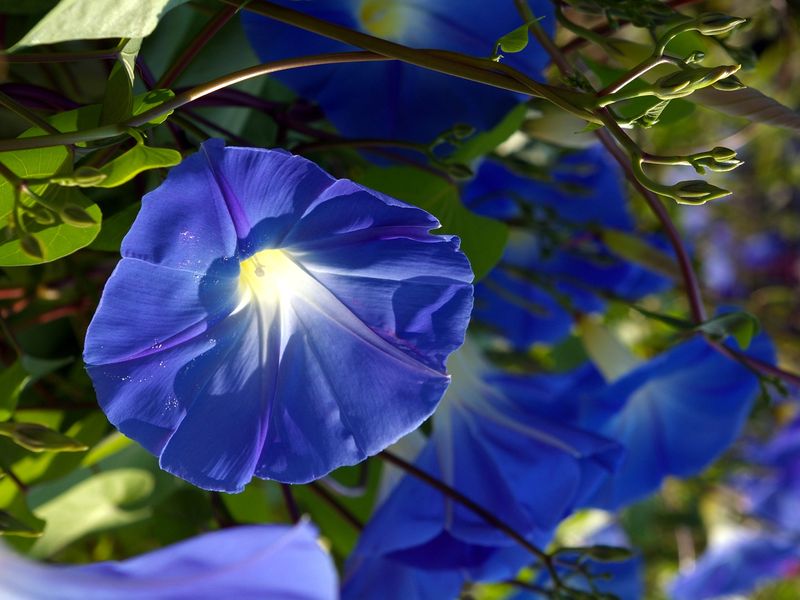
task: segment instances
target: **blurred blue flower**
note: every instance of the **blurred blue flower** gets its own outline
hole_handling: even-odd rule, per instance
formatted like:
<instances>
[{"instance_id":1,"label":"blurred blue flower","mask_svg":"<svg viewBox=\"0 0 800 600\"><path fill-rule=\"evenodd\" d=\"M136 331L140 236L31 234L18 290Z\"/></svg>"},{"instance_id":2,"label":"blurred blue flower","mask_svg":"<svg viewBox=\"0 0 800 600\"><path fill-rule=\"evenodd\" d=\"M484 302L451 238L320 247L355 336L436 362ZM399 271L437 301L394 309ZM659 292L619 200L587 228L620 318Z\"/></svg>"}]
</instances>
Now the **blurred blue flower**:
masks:
<instances>
[{"instance_id":1,"label":"blurred blue flower","mask_svg":"<svg viewBox=\"0 0 800 600\"><path fill-rule=\"evenodd\" d=\"M441 133L457 123L467 123L480 130L491 128L514 106L522 100L520 95L424 69L397 61L383 63L347 64L286 71L274 75L299 95L318 103L341 133L350 137L384 138L431 142ZM521 25L523 21L513 2L487 2L483 0L463 0L455 4L449 0L319 0L312 2L277 0L279 4L340 25L405 45L418 48L446 50L488 59L493 54L497 40ZM248 37L262 62L305 55L350 50L354 48L321 36L246 12L242 20ZM539 44L531 43L523 52L507 55L503 61L535 78L550 60ZM555 23L551 4L545 0L536 0L530 4L546 30L552 31Z\"/></svg>"},{"instance_id":2,"label":"blurred blue flower","mask_svg":"<svg viewBox=\"0 0 800 600\"><path fill-rule=\"evenodd\" d=\"M449 600L458 598L465 580L464 574L460 569L444 570L429 570L407 565L400 561L390 559L383 556L369 556L357 554L347 563L347 570L342 582L342 600Z\"/></svg>"},{"instance_id":3,"label":"blurred blue flower","mask_svg":"<svg viewBox=\"0 0 800 600\"><path fill-rule=\"evenodd\" d=\"M675 346L600 389L579 399L582 413L579 423L585 428L595 431L619 442L627 449L619 470L605 481L587 505L614 510L656 491L666 476L686 477L700 473L736 439L748 415L759 390L759 379L749 368L720 354L701 338L694 338ZM774 360L773 347L766 335L758 335L751 344L747 354L766 361Z\"/></svg>"},{"instance_id":4,"label":"blurred blue flower","mask_svg":"<svg viewBox=\"0 0 800 600\"><path fill-rule=\"evenodd\" d=\"M556 343L566 336L573 326L573 312L602 312L605 306L600 296L607 293L630 301L669 288L672 282L666 278L612 255L592 229L597 227L633 232L634 223L627 209L621 171L602 147L596 146L560 158L553 168L550 181L538 181L514 173L500 163L489 160L482 163L475 177L464 190L464 203L479 214L499 219L531 221L526 228L512 228L502 262L475 288L475 317L507 338L515 347L524 349L535 342Z\"/></svg>"},{"instance_id":5,"label":"blurred blue flower","mask_svg":"<svg viewBox=\"0 0 800 600\"><path fill-rule=\"evenodd\" d=\"M238 492L254 476L301 483L322 476L338 466L357 463L412 430L432 413L450 381L445 371L446 356L462 343L471 307L471 270L454 237L429 234L439 223L427 213L346 180L335 180L308 160L280 151L228 148L212 141L171 172L164 184L146 196L140 213L122 245L123 258L109 280L87 335L84 357L103 410L120 430L160 457L160 467L202 488Z\"/></svg>"},{"instance_id":6,"label":"blurred blue flower","mask_svg":"<svg viewBox=\"0 0 800 600\"><path fill-rule=\"evenodd\" d=\"M504 391L501 379L493 380L494 369L483 359L477 346L468 341L447 363L454 380L433 418L433 433L414 464L504 520L513 529L538 544L547 543L556 525L602 481L620 460L621 448L614 442L538 414L539 405L558 402L554 395L569 392L563 376L522 376L528 387L523 401ZM353 557L373 557L378 555L426 570L459 570L473 581L510 577L531 558L507 535L449 497L414 477L404 476L376 511L363 533Z\"/></svg>"},{"instance_id":7,"label":"blurred blue flower","mask_svg":"<svg viewBox=\"0 0 800 600\"><path fill-rule=\"evenodd\" d=\"M741 474L734 478L734 486L744 497L744 512L763 519L785 531L800 533L800 522L797 517L800 512L800 419L795 419L764 445L750 448L746 455L749 464L754 467L752 472Z\"/></svg>"},{"instance_id":8,"label":"blurred blue flower","mask_svg":"<svg viewBox=\"0 0 800 600\"><path fill-rule=\"evenodd\" d=\"M800 547L797 540L777 534L754 531L740 530L722 542L712 545L698 560L693 570L678 576L670 586L670 597L674 600L701 600L729 598L734 595L746 594L772 581L796 576L800 570Z\"/></svg>"},{"instance_id":9,"label":"blurred blue flower","mask_svg":"<svg viewBox=\"0 0 800 600\"><path fill-rule=\"evenodd\" d=\"M162 600L215 600L223 598L290 598L298 600L335 600L338 596L336 571L332 560L317 542L315 528L302 522L293 528L282 526L250 526L227 529L205 534L171 546L120 562L110 562L70 566L35 563L15 554L0 545L0 596L5 600Z\"/></svg>"}]
</instances>

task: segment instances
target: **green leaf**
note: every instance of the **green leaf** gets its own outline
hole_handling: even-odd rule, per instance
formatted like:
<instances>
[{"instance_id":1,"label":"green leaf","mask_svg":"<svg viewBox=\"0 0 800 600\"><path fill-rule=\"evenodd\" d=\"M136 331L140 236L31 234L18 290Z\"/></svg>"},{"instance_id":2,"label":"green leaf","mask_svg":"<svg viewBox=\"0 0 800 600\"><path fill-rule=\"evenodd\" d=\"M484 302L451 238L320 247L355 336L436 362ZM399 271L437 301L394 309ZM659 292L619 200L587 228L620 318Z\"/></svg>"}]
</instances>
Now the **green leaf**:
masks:
<instances>
[{"instance_id":1,"label":"green leaf","mask_svg":"<svg viewBox=\"0 0 800 600\"><path fill-rule=\"evenodd\" d=\"M749 312L743 311L738 311L720 315L709 320L697 326L696 330L717 338L723 339L731 335L737 342L740 348L744 349L748 348L753 338L760 330L760 324L757 318Z\"/></svg>"},{"instance_id":2,"label":"green leaf","mask_svg":"<svg viewBox=\"0 0 800 600\"><path fill-rule=\"evenodd\" d=\"M100 3L95 0L62 0L17 43L9 51L15 51L23 47L73 40L113 38L143 38L150 34L155 28L160 18L167 12L188 0L116 0Z\"/></svg>"},{"instance_id":3,"label":"green leaf","mask_svg":"<svg viewBox=\"0 0 800 600\"><path fill-rule=\"evenodd\" d=\"M175 166L181 162L182 158L180 153L172 149L148 147L143 144L138 144L129 150L102 167L99 171L107 177L97 183L97 187L106 188L116 187L125 183L140 173L146 170Z\"/></svg>"},{"instance_id":4,"label":"green leaf","mask_svg":"<svg viewBox=\"0 0 800 600\"><path fill-rule=\"evenodd\" d=\"M127 509L123 507L147 498L155 488L153 475L142 469L117 469L95 475L78 483L52 499L34 489L29 495L32 511L48 523L43 536L36 541L30 552L32 556L39 558L49 557L70 543L88 534L137 522L151 514L150 508Z\"/></svg>"},{"instance_id":5,"label":"green leaf","mask_svg":"<svg viewBox=\"0 0 800 600\"><path fill-rule=\"evenodd\" d=\"M100 125L114 124L128 119L131 115L133 103L133 81L126 68L121 61L117 61L113 66L107 82L100 115Z\"/></svg>"},{"instance_id":6,"label":"green leaf","mask_svg":"<svg viewBox=\"0 0 800 600\"><path fill-rule=\"evenodd\" d=\"M499 124L490 130L473 136L458 147L449 158L449 162L460 163L468 163L491 152L522 127L528 110L526 104L519 104L508 113Z\"/></svg>"},{"instance_id":7,"label":"green leaf","mask_svg":"<svg viewBox=\"0 0 800 600\"><path fill-rule=\"evenodd\" d=\"M752 122L760 123L786 129L800 134L800 113L790 108L752 88L747 88L734 91L722 91L711 88L705 88L694 93L692 99L704 106L731 116L746 118Z\"/></svg>"},{"instance_id":8,"label":"green leaf","mask_svg":"<svg viewBox=\"0 0 800 600\"><path fill-rule=\"evenodd\" d=\"M668 326L681 331L687 331L692 329L694 325L691 321L683 319L660 313L653 312L636 305L631 305L632 308L647 318L663 323Z\"/></svg>"},{"instance_id":9,"label":"green leaf","mask_svg":"<svg viewBox=\"0 0 800 600\"><path fill-rule=\"evenodd\" d=\"M135 62L142 45L142 38L131 38L126 41L120 51L119 59L132 85L135 80Z\"/></svg>"},{"instance_id":10,"label":"green leaf","mask_svg":"<svg viewBox=\"0 0 800 600\"><path fill-rule=\"evenodd\" d=\"M532 21L524 24L503 36L497 41L495 47L497 48L496 55L500 51L512 53L520 52L527 47L529 40L529 31L530 25L537 21Z\"/></svg>"},{"instance_id":11,"label":"green leaf","mask_svg":"<svg viewBox=\"0 0 800 600\"><path fill-rule=\"evenodd\" d=\"M500 259L504 251L508 235L508 229L505 224L473 213L462 204L457 187L450 182L431 173L410 167L370 167L358 178L360 183L421 208L436 216L442 225L435 233L455 234L460 237L462 250L470 260L476 280L486 275Z\"/></svg>"},{"instance_id":12,"label":"green leaf","mask_svg":"<svg viewBox=\"0 0 800 600\"><path fill-rule=\"evenodd\" d=\"M0 436L8 437L16 444L32 452L78 452L87 450L87 446L80 442L42 425L33 423L2 422L0 426Z\"/></svg>"},{"instance_id":13,"label":"green leaf","mask_svg":"<svg viewBox=\"0 0 800 600\"><path fill-rule=\"evenodd\" d=\"M0 536L13 536L35 538L41 536L43 532L40 528L38 530L23 523L4 510L0 510Z\"/></svg>"},{"instance_id":14,"label":"green leaf","mask_svg":"<svg viewBox=\"0 0 800 600\"><path fill-rule=\"evenodd\" d=\"M7 421L13 415L18 403L21 394L27 386L44 376L72 362L72 357L54 360L37 358L24 354L19 360L9 367L0 372L0 421Z\"/></svg>"},{"instance_id":15,"label":"green leaf","mask_svg":"<svg viewBox=\"0 0 800 600\"><path fill-rule=\"evenodd\" d=\"M7 421L13 414L16 408L20 395L25 388L31 381L31 375L25 370L20 361L16 361L10 367L6 367L0 374L0 421Z\"/></svg>"},{"instance_id":16,"label":"green leaf","mask_svg":"<svg viewBox=\"0 0 800 600\"><path fill-rule=\"evenodd\" d=\"M38 224L29 225L30 232L39 243L42 249L43 256L39 258L26 253L19 239L12 239L0 243L0 266L24 266L50 262L68 255L90 244L100 231L102 215L98 206L90 201L76 188L54 187L45 193L48 200L60 213L65 206L76 206L84 210L95 224L84 223L80 226L62 222L47 226ZM12 193L9 186L4 186L0 181L0 223L6 223L13 206L13 199L9 203L7 194ZM2 239L2 229L0 229L0 239Z\"/></svg>"}]
</instances>

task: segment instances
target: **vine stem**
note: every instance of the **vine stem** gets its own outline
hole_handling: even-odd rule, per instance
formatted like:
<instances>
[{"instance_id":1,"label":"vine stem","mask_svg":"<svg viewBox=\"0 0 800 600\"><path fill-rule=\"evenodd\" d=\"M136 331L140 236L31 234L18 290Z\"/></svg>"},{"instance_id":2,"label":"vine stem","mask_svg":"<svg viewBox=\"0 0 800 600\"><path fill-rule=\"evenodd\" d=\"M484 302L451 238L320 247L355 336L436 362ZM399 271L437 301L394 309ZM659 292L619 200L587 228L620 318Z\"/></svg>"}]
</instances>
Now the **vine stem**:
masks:
<instances>
[{"instance_id":1,"label":"vine stem","mask_svg":"<svg viewBox=\"0 0 800 600\"><path fill-rule=\"evenodd\" d=\"M161 77L155 86L157 88L169 88L208 42L236 13L237 9L231 6L225 6L220 9L206 24L189 45L178 58Z\"/></svg>"},{"instance_id":2,"label":"vine stem","mask_svg":"<svg viewBox=\"0 0 800 600\"><path fill-rule=\"evenodd\" d=\"M490 525L504 533L533 555L546 569L551 579L558 588L562 586L560 577L555 569L554 562L551 556L531 543L510 525L458 491L415 465L387 450L382 450L379 455L385 460L425 483L436 489L444 495L460 504L481 518Z\"/></svg>"},{"instance_id":3,"label":"vine stem","mask_svg":"<svg viewBox=\"0 0 800 600\"><path fill-rule=\"evenodd\" d=\"M333 496L323 485L319 485L318 482L312 482L308 484L308 489L328 503L331 508L346 522L357 531L363 530L364 524L346 507Z\"/></svg>"},{"instance_id":4,"label":"vine stem","mask_svg":"<svg viewBox=\"0 0 800 600\"><path fill-rule=\"evenodd\" d=\"M596 112L607 129L595 131L596 136L624 170L626 177L640 193L660 223L674 251L686 292L692 318L695 324L703 323L707 318L700 285L690 257L677 229L664 205L657 195L642 185L635 176L630 158L620 145L629 151L641 152L635 144L620 127L609 110L601 109ZM752 357L706 337L710 345L726 357L739 361L762 375L779 378L795 386L800 387L800 375ZM553 61L564 74L569 74L572 70L563 53L541 29L537 22L533 21L531 25L532 33L550 55ZM525 21L531 21L532 14L526 0L514 0ZM673 7L681 5L690 4L693 0L687 0L680 2L672 2Z\"/></svg>"},{"instance_id":5,"label":"vine stem","mask_svg":"<svg viewBox=\"0 0 800 600\"><path fill-rule=\"evenodd\" d=\"M285 483L281 483L280 486L285 505L290 518L293 524L297 524L301 518L301 512L295 499L290 485Z\"/></svg>"},{"instance_id":6,"label":"vine stem","mask_svg":"<svg viewBox=\"0 0 800 600\"><path fill-rule=\"evenodd\" d=\"M363 49L430 70L508 90L543 98L584 119L594 120L592 112L586 108L588 97L584 93L539 82L507 66L488 59L479 59L444 51L412 48L350 29L264 0L256 3L233 0L218 0L224 3Z\"/></svg>"},{"instance_id":7,"label":"vine stem","mask_svg":"<svg viewBox=\"0 0 800 600\"><path fill-rule=\"evenodd\" d=\"M642 195L651 210L659 221L674 251L683 280L693 322L699 324L706 320L706 316L699 283L687 250L677 230L661 200L651 191L645 188L635 177L630 157L618 144L622 145L629 151L639 151L635 144L619 126L610 111L606 109L600 109L595 112L605 126L606 130L599 130L594 133L623 169L627 178ZM563 74L568 76L572 71L572 67L558 47L543 31L537 21L531 19L532 13L526 0L514 0L524 20L531 22L530 30Z\"/></svg>"},{"instance_id":8,"label":"vine stem","mask_svg":"<svg viewBox=\"0 0 800 600\"><path fill-rule=\"evenodd\" d=\"M71 144L108 138L124 134L129 128L141 126L156 118L169 113L185 105L219 90L253 78L285 70L321 65L391 60L385 56L366 51L359 52L345 52L314 55L276 61L248 68L226 75L190 89L175 96L169 100L123 122L74 132L14 139L0 140L0 151L10 151Z\"/></svg>"}]
</instances>

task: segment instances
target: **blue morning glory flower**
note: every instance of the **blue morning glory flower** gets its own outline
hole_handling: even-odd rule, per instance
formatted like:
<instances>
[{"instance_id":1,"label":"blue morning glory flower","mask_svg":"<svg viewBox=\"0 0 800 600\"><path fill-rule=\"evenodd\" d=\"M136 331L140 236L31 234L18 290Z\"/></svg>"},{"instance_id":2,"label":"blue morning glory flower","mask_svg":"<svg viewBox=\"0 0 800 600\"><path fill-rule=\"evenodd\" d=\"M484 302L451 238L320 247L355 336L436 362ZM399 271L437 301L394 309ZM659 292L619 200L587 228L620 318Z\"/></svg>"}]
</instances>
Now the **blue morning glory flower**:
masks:
<instances>
[{"instance_id":1,"label":"blue morning glory flower","mask_svg":"<svg viewBox=\"0 0 800 600\"><path fill-rule=\"evenodd\" d=\"M700 557L693 570L679 575L670 586L670 597L674 600L704 600L729 598L749 593L770 582L780 579L795 577L800 570L800 551L796 540L782 535L756 531L739 530L722 542L714 544Z\"/></svg>"},{"instance_id":2,"label":"blue morning glory flower","mask_svg":"<svg viewBox=\"0 0 800 600\"><path fill-rule=\"evenodd\" d=\"M428 142L457 123L467 123L478 129L486 129L495 125L522 98L518 94L441 74L396 61L382 63L337 65L282 72L274 75L298 94L319 104L332 123L346 136L399 139ZM445 0L318 0L308 3L279 0L279 4L350 28L412 47L441 49L486 58L493 54L498 39L524 23L513 2L487 2L483 0L463 0L457 3ZM320 53L353 50L350 46L265 18L245 13L243 20L246 33L260 59L266 61ZM536 77L550 60L539 44L531 43L525 51L507 55L503 62ZM546 29L552 31L555 21L551 4L545 0L534 0L532 7Z\"/></svg>"},{"instance_id":3,"label":"blue morning glory flower","mask_svg":"<svg viewBox=\"0 0 800 600\"><path fill-rule=\"evenodd\" d=\"M800 533L800 524L797 517L800 512L800 419L796 419L763 445L750 448L746 455L749 463L755 466L754 472L738 475L734 480L734 486L743 495L746 513L765 520L785 531Z\"/></svg>"},{"instance_id":4,"label":"blue morning glory flower","mask_svg":"<svg viewBox=\"0 0 800 600\"><path fill-rule=\"evenodd\" d=\"M603 312L605 305L600 296L608 293L631 301L668 288L672 283L666 278L614 256L592 232L592 226L632 232L635 224L627 210L621 172L603 148L595 146L560 158L553 168L551 181L544 182L517 175L498 162L487 160L482 163L475 177L464 190L464 204L482 215L500 219L528 219L532 224L525 228L512 227L504 256L499 265L475 288L475 318L501 334L516 347L523 349L535 342L556 343L565 337L573 327L573 313Z\"/></svg>"},{"instance_id":5,"label":"blue morning glory flower","mask_svg":"<svg viewBox=\"0 0 800 600\"><path fill-rule=\"evenodd\" d=\"M432 413L450 381L444 369L447 356L462 343L471 307L471 270L454 237L429 234L439 224L430 214L346 180L336 180L309 161L282 151L227 148L213 140L171 172L163 184L144 198L141 211L122 245L123 258L109 280L87 335L84 357L102 407L113 424L160 458L160 467L203 488L237 492L254 476L289 482L307 482L343 465L358 463L412 430Z\"/></svg>"},{"instance_id":6,"label":"blue morning glory flower","mask_svg":"<svg viewBox=\"0 0 800 600\"><path fill-rule=\"evenodd\" d=\"M494 514L500 515L512 528L539 544L546 543L558 523L599 484L618 463L622 449L614 442L540 415L537 406L553 400L554 390L563 387L560 377L552 387L547 376L528 377L528 393L522 402L505 393L499 382L490 380L496 371L484 361L477 346L468 341L447 363L454 379L433 419L434 432L414 464L454 488ZM404 476L377 510L363 533L354 556L382 556L428 570L466 570L474 580L511 576L530 557L503 533L466 508L416 478Z\"/></svg>"},{"instance_id":7,"label":"blue morning glory flower","mask_svg":"<svg viewBox=\"0 0 800 600\"><path fill-rule=\"evenodd\" d=\"M686 477L700 473L736 439L759 391L758 377L745 366L721 355L702 338L693 338L674 347L622 376L597 392L580 399L583 410L580 424L620 442L627 449L620 468L605 481L588 505L602 508L615 509L655 492L667 475ZM772 345L764 334L753 339L748 354L763 360L773 361Z\"/></svg>"},{"instance_id":8,"label":"blue morning glory flower","mask_svg":"<svg viewBox=\"0 0 800 600\"><path fill-rule=\"evenodd\" d=\"M290 598L298 600L335 600L338 596L336 571L332 560L317 542L315 528L302 522L293 528L282 526L247 526L215 531L153 552L120 562L108 562L74 566L48 565L33 562L15 554L0 544L0 596L5 600L105 600L212 600L223 598Z\"/></svg>"}]
</instances>

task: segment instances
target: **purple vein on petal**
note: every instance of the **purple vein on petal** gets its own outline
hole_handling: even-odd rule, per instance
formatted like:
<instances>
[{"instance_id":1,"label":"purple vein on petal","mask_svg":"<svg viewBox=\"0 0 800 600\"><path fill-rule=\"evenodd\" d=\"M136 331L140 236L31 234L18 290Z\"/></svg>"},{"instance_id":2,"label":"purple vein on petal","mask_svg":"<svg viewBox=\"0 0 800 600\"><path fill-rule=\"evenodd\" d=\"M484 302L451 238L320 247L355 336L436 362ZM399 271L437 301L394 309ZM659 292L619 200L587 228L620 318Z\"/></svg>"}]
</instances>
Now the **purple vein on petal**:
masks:
<instances>
[{"instance_id":1,"label":"purple vein on petal","mask_svg":"<svg viewBox=\"0 0 800 600\"><path fill-rule=\"evenodd\" d=\"M215 166L214 161L210 155L205 143L200 148L206 158L209 170L217 185L220 191L235 228L238 240L244 240L250 232L252 228L248 218L242 206L225 177Z\"/></svg>"}]
</instances>

